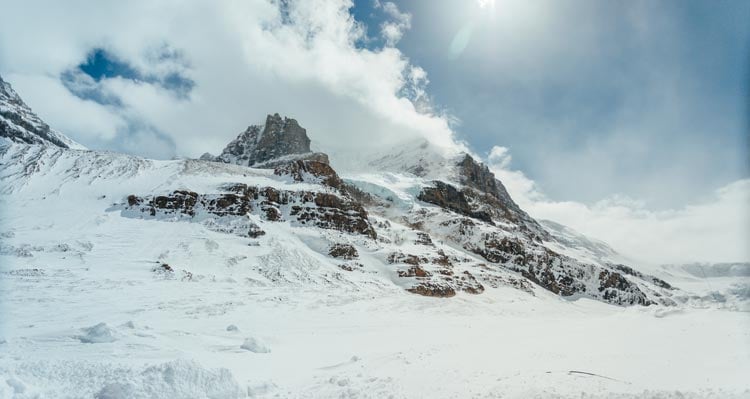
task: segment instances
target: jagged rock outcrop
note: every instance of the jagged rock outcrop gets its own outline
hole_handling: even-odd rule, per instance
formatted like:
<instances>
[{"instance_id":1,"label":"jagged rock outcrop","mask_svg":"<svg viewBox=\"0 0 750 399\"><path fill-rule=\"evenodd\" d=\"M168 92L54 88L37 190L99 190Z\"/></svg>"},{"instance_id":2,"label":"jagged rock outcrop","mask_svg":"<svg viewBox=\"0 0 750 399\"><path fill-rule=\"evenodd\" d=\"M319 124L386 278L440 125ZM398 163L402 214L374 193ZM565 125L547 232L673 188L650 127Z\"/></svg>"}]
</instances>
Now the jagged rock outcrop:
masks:
<instances>
[{"instance_id":1,"label":"jagged rock outcrop","mask_svg":"<svg viewBox=\"0 0 750 399\"><path fill-rule=\"evenodd\" d=\"M64 148L85 149L84 147L62 134L50 128L42 119L38 117L13 89L9 83L4 81L0 76L0 137L4 137L18 143L33 144L45 144L52 145Z\"/></svg>"},{"instance_id":2,"label":"jagged rock outcrop","mask_svg":"<svg viewBox=\"0 0 750 399\"><path fill-rule=\"evenodd\" d=\"M386 262L395 266L396 275L401 279L411 280L411 285L406 291L425 296L442 297L453 297L458 291L473 294L480 294L486 289L467 268L476 269L478 265L472 263L470 259L447 254L444 250L430 246L427 251L416 254L404 253L399 251L390 253L386 258Z\"/></svg>"},{"instance_id":3,"label":"jagged rock outcrop","mask_svg":"<svg viewBox=\"0 0 750 399\"><path fill-rule=\"evenodd\" d=\"M337 189L343 189L344 183L333 168L327 163L311 160L297 160L275 167L274 174L280 176L290 176L296 182L303 182L317 184L322 184Z\"/></svg>"},{"instance_id":4,"label":"jagged rock outcrop","mask_svg":"<svg viewBox=\"0 0 750 399\"><path fill-rule=\"evenodd\" d=\"M357 201L326 192L296 191L281 190L271 187L260 187L237 183L222 188L229 193L213 194L200 194L185 190L175 191L168 195L154 196L128 196L126 205L122 206L123 215L130 217L165 219L186 219L201 221L211 218L211 227L218 230L245 236L256 237L263 234L261 229L246 217L250 212L259 215L267 221L281 221L288 220L299 224L363 235L373 239L378 236L369 221L367 211ZM215 217L226 218L216 224ZM221 230L225 225L227 230Z\"/></svg>"},{"instance_id":5,"label":"jagged rock outcrop","mask_svg":"<svg viewBox=\"0 0 750 399\"><path fill-rule=\"evenodd\" d=\"M418 197L419 200L430 203L466 216L480 220L495 225L492 219L493 213L497 213L498 209L490 206L485 206L481 202L481 195L471 190L464 189L460 190L454 186L440 181L434 181L434 187L424 188Z\"/></svg>"},{"instance_id":6,"label":"jagged rock outcrop","mask_svg":"<svg viewBox=\"0 0 750 399\"><path fill-rule=\"evenodd\" d=\"M359 256L358 252L355 247L350 244L336 243L329 249L329 255L335 258L345 259L348 260L357 259Z\"/></svg>"},{"instance_id":7,"label":"jagged rock outcrop","mask_svg":"<svg viewBox=\"0 0 750 399\"><path fill-rule=\"evenodd\" d=\"M486 195L478 201L495 210L493 214L494 217L515 223L522 227L530 233L545 238L549 238L546 230L540 226L538 222L531 217L516 204L501 181L497 179L487 166L474 160L470 155L466 154L458 164L458 176L461 184L474 189Z\"/></svg>"},{"instance_id":8,"label":"jagged rock outcrop","mask_svg":"<svg viewBox=\"0 0 750 399\"><path fill-rule=\"evenodd\" d=\"M274 174L278 176L289 176L296 182L301 182L315 184L320 184L337 190L344 195L358 202L363 205L368 205L374 202L373 197L352 185L345 183L339 176L335 170L326 162L322 162L312 159L300 159L295 161L284 163L274 168Z\"/></svg>"},{"instance_id":9,"label":"jagged rock outcrop","mask_svg":"<svg viewBox=\"0 0 750 399\"><path fill-rule=\"evenodd\" d=\"M457 164L457 176L463 188L440 180L433 181L433 187L425 187L418 196L419 200L436 205L468 217L493 225L498 223L514 225L520 231L531 239L537 241L550 238L549 233L514 202L503 185L486 166L475 161L470 155L466 154Z\"/></svg>"},{"instance_id":10,"label":"jagged rock outcrop","mask_svg":"<svg viewBox=\"0 0 750 399\"><path fill-rule=\"evenodd\" d=\"M328 164L327 154L312 152L310 148L310 140L305 129L301 127L295 119L283 117L278 114L268 115L264 125L251 125L227 145L220 155L215 157L207 153L199 158L205 160L229 163L260 168L272 168L298 160L309 160Z\"/></svg>"}]
</instances>

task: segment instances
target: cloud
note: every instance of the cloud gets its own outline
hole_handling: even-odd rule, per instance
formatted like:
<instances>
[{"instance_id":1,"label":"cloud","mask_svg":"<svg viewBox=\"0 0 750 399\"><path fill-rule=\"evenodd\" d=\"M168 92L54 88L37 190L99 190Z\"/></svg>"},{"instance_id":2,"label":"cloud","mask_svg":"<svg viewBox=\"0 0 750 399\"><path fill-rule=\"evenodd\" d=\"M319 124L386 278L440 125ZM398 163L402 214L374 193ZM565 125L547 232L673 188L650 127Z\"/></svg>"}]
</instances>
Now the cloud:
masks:
<instances>
[{"instance_id":1,"label":"cloud","mask_svg":"<svg viewBox=\"0 0 750 399\"><path fill-rule=\"evenodd\" d=\"M493 10L489 1L444 0L439 8L428 2L410 2L413 28L399 44L401 51L419 56L420 65L431 74L430 94L464 120L457 133L466 135L477 150L485 153L496 144L512 148L515 164L554 197L592 203L616 191L646 201L650 207L673 208L699 199L706 193L750 175L748 160L750 104L750 25L742 18L750 14L750 2L739 0L715 2L635 1L617 2L535 0L498 0Z\"/></svg>"},{"instance_id":2,"label":"cloud","mask_svg":"<svg viewBox=\"0 0 750 399\"><path fill-rule=\"evenodd\" d=\"M13 76L26 75L26 82L44 79L46 88L20 83L17 90L42 117L84 144L162 158L199 155L206 151L217 152L249 124L261 122L267 113L277 112L296 118L309 131L315 146L335 153L355 148L388 148L405 139L423 137L442 149L455 146L447 116L433 112L424 88L428 81L425 71L414 64L395 47L395 34L380 48L359 47L365 33L361 23L352 18L349 0L243 1L199 1L186 8L176 1L87 2L74 0L63 5L53 0L35 0L6 6L7 13L17 16L0 24L0 71L14 84ZM134 72L106 74L87 81L75 68L90 61L92 54L103 54ZM401 32L409 27L410 16L386 1L380 7ZM136 145L132 138L145 128L154 135L164 138L165 145L153 147ZM171 75L193 83L178 97L168 83ZM83 121L94 115L98 123L85 127ZM35 29L27 29L24 21L36 20Z\"/></svg>"},{"instance_id":3,"label":"cloud","mask_svg":"<svg viewBox=\"0 0 750 399\"><path fill-rule=\"evenodd\" d=\"M39 74L25 74L11 73L3 76L14 88L24 100L54 128L63 132L76 132L72 137L77 141L88 143L95 140L109 141L117 137L127 124L125 120L116 112L93 101L84 100L76 96L61 83L58 77ZM29 102L29 97L38 100ZM36 95L27 96L28 92ZM82 87L83 83L75 85Z\"/></svg>"},{"instance_id":4,"label":"cloud","mask_svg":"<svg viewBox=\"0 0 750 399\"><path fill-rule=\"evenodd\" d=\"M401 12L396 4L392 2L380 2L379 0L375 0L375 9L381 9L391 19L382 23L381 24L381 34L385 40L388 46L395 46L401 39L406 31L411 28L411 14L403 12Z\"/></svg>"},{"instance_id":5,"label":"cloud","mask_svg":"<svg viewBox=\"0 0 750 399\"><path fill-rule=\"evenodd\" d=\"M607 242L622 254L637 261L655 264L665 263L750 261L750 248L747 244L750 240L750 179L739 180L720 188L703 201L675 209L656 211L647 209L642 201L616 195L589 205L573 201L556 201L548 198L534 181L510 167L511 158L506 148L494 147L487 159L489 167L504 184L515 201L533 217L551 220L568 226L584 234Z\"/></svg>"},{"instance_id":6,"label":"cloud","mask_svg":"<svg viewBox=\"0 0 750 399\"><path fill-rule=\"evenodd\" d=\"M510 153L508 148L500 146L494 146L491 150L488 156L488 160L489 164L501 169L506 169L510 164L512 160Z\"/></svg>"}]
</instances>

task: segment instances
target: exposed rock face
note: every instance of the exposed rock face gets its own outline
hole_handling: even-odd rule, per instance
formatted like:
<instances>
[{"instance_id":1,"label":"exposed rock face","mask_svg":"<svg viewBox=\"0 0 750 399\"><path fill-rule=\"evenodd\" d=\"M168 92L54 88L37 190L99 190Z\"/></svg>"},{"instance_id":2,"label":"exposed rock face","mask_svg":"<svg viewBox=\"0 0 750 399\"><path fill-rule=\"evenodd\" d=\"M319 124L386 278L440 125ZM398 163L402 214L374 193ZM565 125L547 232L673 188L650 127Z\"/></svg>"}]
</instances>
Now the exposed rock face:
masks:
<instances>
[{"instance_id":1,"label":"exposed rock face","mask_svg":"<svg viewBox=\"0 0 750 399\"><path fill-rule=\"evenodd\" d=\"M350 198L363 205L371 205L374 201L370 195L362 191L353 185L345 183L331 166L327 162L323 162L312 159L301 159L291 162L285 163L275 167L274 174L280 176L289 176L296 182L302 182L314 184L321 184L335 189L345 196Z\"/></svg>"},{"instance_id":2,"label":"exposed rock face","mask_svg":"<svg viewBox=\"0 0 750 399\"><path fill-rule=\"evenodd\" d=\"M458 273L454 272L454 262L464 262L469 260L448 256L441 250L432 250L430 256L407 254L400 252L394 252L388 255L387 262L396 266L396 274L399 278L412 279L414 284L406 291L425 296L444 297L453 297L458 290L471 294L479 294L484 292L484 286L467 270Z\"/></svg>"},{"instance_id":3,"label":"exposed rock face","mask_svg":"<svg viewBox=\"0 0 750 399\"><path fill-rule=\"evenodd\" d=\"M358 252L355 247L349 244L337 243L331 247L329 251L329 255L335 258L345 259L348 260L357 259L359 256Z\"/></svg>"},{"instance_id":4,"label":"exposed rock face","mask_svg":"<svg viewBox=\"0 0 750 399\"><path fill-rule=\"evenodd\" d=\"M344 183L332 167L327 163L311 160L297 160L274 168L274 174L281 176L290 176L295 182L304 182L316 184L323 184L332 188L341 189L344 185Z\"/></svg>"},{"instance_id":5,"label":"exposed rock face","mask_svg":"<svg viewBox=\"0 0 750 399\"><path fill-rule=\"evenodd\" d=\"M231 193L202 195L192 191L184 190L177 190L168 195L142 197L134 195L127 196L127 205L122 208L123 216L146 218L180 220L193 220L206 222L209 229L216 231L254 238L266 234L263 230L246 216L252 209L252 204L246 199Z\"/></svg>"},{"instance_id":6,"label":"exposed rock face","mask_svg":"<svg viewBox=\"0 0 750 399\"><path fill-rule=\"evenodd\" d=\"M375 229L369 224L367 212L363 206L357 202L352 200L343 198L333 194L322 193L318 193L313 198L312 203L315 206L309 205L310 202L300 205L295 205L291 207L290 215L295 217L303 224L311 223L318 227L327 228L354 233L362 234L374 239L377 235Z\"/></svg>"},{"instance_id":7,"label":"exposed rock face","mask_svg":"<svg viewBox=\"0 0 750 399\"><path fill-rule=\"evenodd\" d=\"M582 263L572 258L556 253L537 243L524 240L520 238L510 238L491 233L467 240L464 244L464 248L481 256L490 262L499 264L510 270L515 271L542 287L560 296L586 296L604 300L617 305L649 305L655 302L634 283L624 278L619 274L597 265ZM597 287L597 291L591 291L588 287ZM612 278L602 278L606 275Z\"/></svg>"},{"instance_id":8,"label":"exposed rock face","mask_svg":"<svg viewBox=\"0 0 750 399\"><path fill-rule=\"evenodd\" d=\"M460 190L452 185L439 181L434 182L435 187L424 188L417 198L422 201L434 204L457 213L489 223L494 224L492 220L492 213L498 210L490 207L483 207L478 202L478 197L477 193L466 189Z\"/></svg>"},{"instance_id":9,"label":"exposed rock face","mask_svg":"<svg viewBox=\"0 0 750 399\"><path fill-rule=\"evenodd\" d=\"M619 264L610 264L609 266L616 270L617 270L631 276L637 277L645 280L649 280L655 285L661 288L672 290L673 288L670 284L663 280L653 276L647 275L637 271L632 268L625 265Z\"/></svg>"},{"instance_id":10,"label":"exposed rock face","mask_svg":"<svg viewBox=\"0 0 750 399\"><path fill-rule=\"evenodd\" d=\"M242 184L234 184L223 188L230 193L216 194L199 194L191 191L179 190L168 195L139 197L131 194L123 211L124 216L182 219L203 220L213 216L225 219L219 223L214 221L209 225L216 230L252 237L257 237L265 233L246 216L251 213L258 214L268 221L278 221L289 220L300 224L364 235L371 238L377 238L375 230L370 224L366 210L356 201L329 193L321 192L279 190L271 187L259 187Z\"/></svg>"},{"instance_id":11,"label":"exposed rock face","mask_svg":"<svg viewBox=\"0 0 750 399\"><path fill-rule=\"evenodd\" d=\"M506 204L506 206L515 210L520 211L520 209L510 197L502 183L497 180L494 175L487 166L476 162L470 155L466 154L462 160L458 164L461 183L476 189L484 193L489 194L497 198L502 198Z\"/></svg>"},{"instance_id":12,"label":"exposed rock face","mask_svg":"<svg viewBox=\"0 0 750 399\"><path fill-rule=\"evenodd\" d=\"M5 137L15 142L30 144L49 144L64 148L84 149L84 147L58 132L52 129L43 121L25 104L21 98L12 88L10 84L6 82L0 76L0 137Z\"/></svg>"},{"instance_id":13,"label":"exposed rock face","mask_svg":"<svg viewBox=\"0 0 750 399\"><path fill-rule=\"evenodd\" d=\"M309 139L305 129L301 127L295 119L282 117L278 114L268 115L264 125L254 125L249 127L226 146L221 155L214 157L209 154L204 154L200 159L230 163L247 166L270 168L296 160L305 159L324 163L328 163L328 157L324 154L311 152Z\"/></svg>"},{"instance_id":14,"label":"exposed rock face","mask_svg":"<svg viewBox=\"0 0 750 399\"><path fill-rule=\"evenodd\" d=\"M447 285L442 285L429 282L421 282L413 287L406 290L419 295L425 296L434 297L452 297L456 295L455 289Z\"/></svg>"},{"instance_id":15,"label":"exposed rock face","mask_svg":"<svg viewBox=\"0 0 750 399\"><path fill-rule=\"evenodd\" d=\"M469 155L465 155L457 165L459 179L464 187L459 188L449 183L437 180L433 182L434 187L425 187L418 196L419 200L433 204L465 216L493 225L498 223L515 225L518 230L533 240L538 241L551 238L550 234L514 202L503 185L485 165L478 163Z\"/></svg>"},{"instance_id":16,"label":"exposed rock face","mask_svg":"<svg viewBox=\"0 0 750 399\"><path fill-rule=\"evenodd\" d=\"M486 165L476 162L470 155L466 154L462 160L457 164L459 177L461 183L486 195L479 200L494 210L493 217L511 221L522 226L527 230L541 237L548 238L547 232L532 218L525 212L514 202L504 186L489 169Z\"/></svg>"},{"instance_id":17,"label":"exposed rock face","mask_svg":"<svg viewBox=\"0 0 750 399\"><path fill-rule=\"evenodd\" d=\"M660 300L657 289L668 289L668 284L652 277L643 275L623 266L587 264L546 248L543 242L555 240L552 236L517 206L487 168L479 165L467 156L458 164L464 187L459 188L443 181L433 181L433 187L425 187L418 196L419 200L436 205L441 209L427 208L413 214L409 223L430 234L439 234L468 251L479 255L489 262L488 271L498 267L517 273L541 287L561 296L586 296L619 305L649 305ZM623 276L620 271L641 281L636 283ZM409 263L408 257L402 262Z\"/></svg>"},{"instance_id":18,"label":"exposed rock face","mask_svg":"<svg viewBox=\"0 0 750 399\"><path fill-rule=\"evenodd\" d=\"M417 232L417 240L415 240L415 244L429 246L434 246L434 245L431 238L429 234L422 232Z\"/></svg>"},{"instance_id":19,"label":"exposed rock face","mask_svg":"<svg viewBox=\"0 0 750 399\"><path fill-rule=\"evenodd\" d=\"M461 183L487 194L498 197L502 196L510 206L518 207L513 201L503 185L495 177L495 176L486 165L478 163L467 153L458 165L459 175Z\"/></svg>"}]
</instances>

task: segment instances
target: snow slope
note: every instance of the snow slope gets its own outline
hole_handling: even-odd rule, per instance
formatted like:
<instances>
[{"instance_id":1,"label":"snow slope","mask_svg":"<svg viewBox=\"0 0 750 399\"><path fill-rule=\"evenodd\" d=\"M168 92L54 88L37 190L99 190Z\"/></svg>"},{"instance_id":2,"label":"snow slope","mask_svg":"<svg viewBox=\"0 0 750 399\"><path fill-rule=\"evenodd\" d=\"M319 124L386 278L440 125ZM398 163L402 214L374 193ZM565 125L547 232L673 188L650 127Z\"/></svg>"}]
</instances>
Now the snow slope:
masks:
<instances>
[{"instance_id":1,"label":"snow slope","mask_svg":"<svg viewBox=\"0 0 750 399\"><path fill-rule=\"evenodd\" d=\"M467 258L452 267L456 277L482 259L436 233L428 246L412 225L425 209L436 213L423 224L437 228L445 214L415 199L427 181L414 175L383 172L345 175L346 180L379 198L391 198L392 206L371 206L369 220L378 233L377 241L360 234L306 225L284 213L282 221L268 221L262 212L254 211L245 217L266 233L254 238L224 232L216 226L235 221L202 212L201 217L139 215L128 213L128 195L163 196L178 190L191 190L206 195L225 195L225 185L239 183L290 192L328 194L335 190L317 182L301 181L266 170L196 160L154 161L118 154L3 142L0 146L0 315L0 398L66 398L405 397L486 398L571 397L750 398L746 376L750 366L750 320L746 311L682 289L675 291L675 306L619 307L582 297L571 301L525 281L520 274L499 267L475 276L483 286L482 294L470 294L471 283L451 298L426 297L406 292L418 278L408 276L411 264L386 261L394 253L430 256L440 249L450 259ZM356 259L335 258L328 253L334 244L347 244L358 250ZM435 264L419 264L438 277Z\"/></svg>"}]
</instances>

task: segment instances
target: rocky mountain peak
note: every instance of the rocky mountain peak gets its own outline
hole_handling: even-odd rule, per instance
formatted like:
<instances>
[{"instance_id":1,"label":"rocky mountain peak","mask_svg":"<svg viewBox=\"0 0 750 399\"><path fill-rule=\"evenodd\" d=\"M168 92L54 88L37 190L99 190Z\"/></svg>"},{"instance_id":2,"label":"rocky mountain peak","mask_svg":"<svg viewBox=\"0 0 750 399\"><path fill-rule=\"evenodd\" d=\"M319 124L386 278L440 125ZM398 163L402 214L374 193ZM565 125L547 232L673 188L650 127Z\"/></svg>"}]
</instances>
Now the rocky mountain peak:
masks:
<instances>
[{"instance_id":1,"label":"rocky mountain peak","mask_svg":"<svg viewBox=\"0 0 750 399\"><path fill-rule=\"evenodd\" d=\"M64 148L84 149L84 147L62 134L50 128L42 119L38 117L13 89L9 83L3 80L0 75L0 137L4 137L18 143L33 144L49 144Z\"/></svg>"},{"instance_id":2,"label":"rocky mountain peak","mask_svg":"<svg viewBox=\"0 0 750 399\"><path fill-rule=\"evenodd\" d=\"M325 154L312 152L310 148L310 140L305 129L294 119L281 116L277 113L272 115L268 115L264 125L251 125L227 145L220 156L214 157L209 154L204 154L200 159L217 161L255 167L273 167L279 164L299 159L311 159L320 162L328 163L328 158Z\"/></svg>"},{"instance_id":3,"label":"rocky mountain peak","mask_svg":"<svg viewBox=\"0 0 750 399\"><path fill-rule=\"evenodd\" d=\"M474 160L469 154L466 154L457 165L459 170L458 174L461 183L465 185L473 188L483 193L490 195L503 203L506 207L515 212L523 212L520 208L512 199L504 186L489 169L487 166Z\"/></svg>"},{"instance_id":4,"label":"rocky mountain peak","mask_svg":"<svg viewBox=\"0 0 750 399\"><path fill-rule=\"evenodd\" d=\"M516 225L522 234L535 241L549 239L549 233L515 203L503 185L489 169L486 165L476 161L469 154L464 154L456 164L456 176L461 186L457 186L449 181L433 180L433 187L424 187L418 198L423 201L480 221L493 225L497 223L510 223Z\"/></svg>"}]
</instances>

